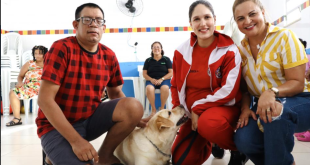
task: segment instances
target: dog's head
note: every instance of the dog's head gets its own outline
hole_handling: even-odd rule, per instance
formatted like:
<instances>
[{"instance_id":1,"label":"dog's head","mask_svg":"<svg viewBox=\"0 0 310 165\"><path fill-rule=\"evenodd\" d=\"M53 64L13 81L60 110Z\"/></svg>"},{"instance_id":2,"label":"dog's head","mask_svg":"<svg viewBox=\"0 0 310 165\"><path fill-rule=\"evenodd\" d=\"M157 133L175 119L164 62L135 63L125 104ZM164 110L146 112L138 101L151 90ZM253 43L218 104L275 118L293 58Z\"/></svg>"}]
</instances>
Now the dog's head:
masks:
<instances>
[{"instance_id":1,"label":"dog's head","mask_svg":"<svg viewBox=\"0 0 310 165\"><path fill-rule=\"evenodd\" d=\"M183 106L181 105L180 105L171 110L165 109L161 110L154 115L151 119L148 124L150 127L155 126L160 131L161 131L166 128L173 128L177 129L183 124L187 121L188 118L186 114L185 115L185 110Z\"/></svg>"}]
</instances>

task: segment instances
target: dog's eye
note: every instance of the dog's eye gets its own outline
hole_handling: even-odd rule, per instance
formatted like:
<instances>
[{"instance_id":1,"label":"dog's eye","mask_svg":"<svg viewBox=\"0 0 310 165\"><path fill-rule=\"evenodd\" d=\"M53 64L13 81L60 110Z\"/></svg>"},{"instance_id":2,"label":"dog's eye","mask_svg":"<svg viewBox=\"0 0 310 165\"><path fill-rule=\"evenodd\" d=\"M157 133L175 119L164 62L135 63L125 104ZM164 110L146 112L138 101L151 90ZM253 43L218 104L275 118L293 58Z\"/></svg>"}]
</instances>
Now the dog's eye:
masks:
<instances>
[{"instance_id":1,"label":"dog's eye","mask_svg":"<svg viewBox=\"0 0 310 165\"><path fill-rule=\"evenodd\" d=\"M171 111L168 111L168 115L170 116L171 115Z\"/></svg>"}]
</instances>

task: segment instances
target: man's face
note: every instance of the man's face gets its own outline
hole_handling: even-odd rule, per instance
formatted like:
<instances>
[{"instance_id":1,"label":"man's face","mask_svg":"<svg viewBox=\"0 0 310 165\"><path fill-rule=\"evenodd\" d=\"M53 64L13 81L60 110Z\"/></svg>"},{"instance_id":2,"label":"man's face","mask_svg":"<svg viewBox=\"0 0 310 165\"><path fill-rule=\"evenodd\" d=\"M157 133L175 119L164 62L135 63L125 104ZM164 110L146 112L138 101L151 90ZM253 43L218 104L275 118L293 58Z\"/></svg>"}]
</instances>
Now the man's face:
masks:
<instances>
[{"instance_id":1,"label":"man's face","mask_svg":"<svg viewBox=\"0 0 310 165\"><path fill-rule=\"evenodd\" d=\"M105 25L101 26L99 25L93 20L90 25L84 24L83 24L81 16L82 17L88 17L94 19L103 19L103 15L99 8L95 8L90 7L86 7L81 11L80 16L81 19L78 21L74 20L73 25L76 31L76 35L78 39L82 42L95 43L99 43L100 39L101 41L102 33L104 33L106 27Z\"/></svg>"}]
</instances>

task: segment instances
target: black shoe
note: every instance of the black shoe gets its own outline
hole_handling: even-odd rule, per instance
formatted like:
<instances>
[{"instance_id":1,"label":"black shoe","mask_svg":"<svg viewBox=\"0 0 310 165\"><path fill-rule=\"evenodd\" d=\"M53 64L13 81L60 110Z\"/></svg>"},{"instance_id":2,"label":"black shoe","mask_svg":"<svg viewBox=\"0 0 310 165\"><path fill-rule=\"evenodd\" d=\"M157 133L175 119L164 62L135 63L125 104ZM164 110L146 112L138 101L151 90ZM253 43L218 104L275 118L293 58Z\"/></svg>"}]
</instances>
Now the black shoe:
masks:
<instances>
[{"instance_id":1,"label":"black shoe","mask_svg":"<svg viewBox=\"0 0 310 165\"><path fill-rule=\"evenodd\" d=\"M245 165L245 164L248 160L248 158L242 153L238 151L231 151L231 155L230 160L228 164L229 165Z\"/></svg>"},{"instance_id":2,"label":"black shoe","mask_svg":"<svg viewBox=\"0 0 310 165\"><path fill-rule=\"evenodd\" d=\"M212 154L215 158L220 159L222 159L224 157L224 153L225 153L224 149L220 148L217 144L213 144L212 149Z\"/></svg>"}]
</instances>

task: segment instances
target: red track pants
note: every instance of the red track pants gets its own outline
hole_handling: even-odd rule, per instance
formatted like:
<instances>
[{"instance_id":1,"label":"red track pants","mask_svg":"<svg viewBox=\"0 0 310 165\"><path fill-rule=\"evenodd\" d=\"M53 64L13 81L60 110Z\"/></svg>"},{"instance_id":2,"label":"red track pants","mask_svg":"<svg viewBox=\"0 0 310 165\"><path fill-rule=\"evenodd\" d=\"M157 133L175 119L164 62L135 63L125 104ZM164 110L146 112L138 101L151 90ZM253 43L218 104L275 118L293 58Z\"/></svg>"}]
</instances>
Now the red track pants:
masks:
<instances>
[{"instance_id":1,"label":"red track pants","mask_svg":"<svg viewBox=\"0 0 310 165\"><path fill-rule=\"evenodd\" d=\"M225 106L215 107L210 108L201 114L198 120L198 134L187 156L181 165L201 165L207 160L211 153L212 148L210 143L216 143L220 148L233 150L237 150L233 140L234 131L240 114L240 108L235 106L231 107ZM172 152L174 159L175 163L178 161L188 146L191 140L191 137L183 142L176 151L174 151L176 146L191 132L191 120L188 120L180 129L175 141L172 147Z\"/></svg>"}]
</instances>

